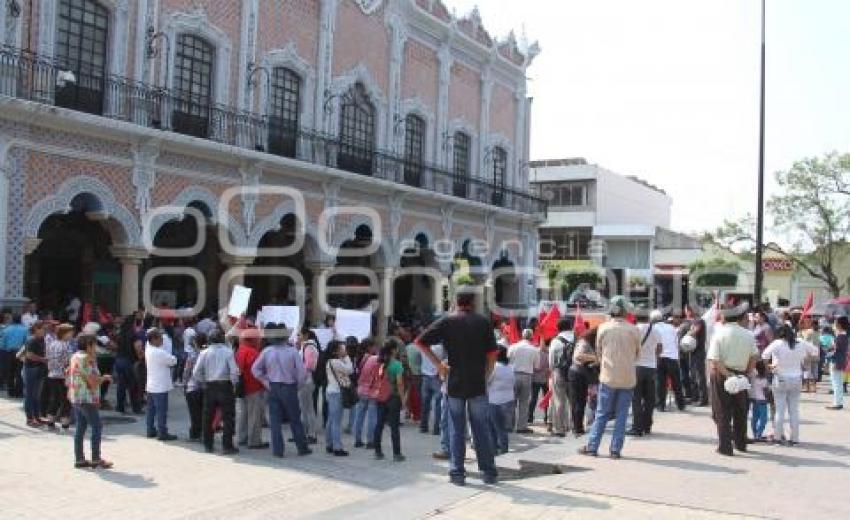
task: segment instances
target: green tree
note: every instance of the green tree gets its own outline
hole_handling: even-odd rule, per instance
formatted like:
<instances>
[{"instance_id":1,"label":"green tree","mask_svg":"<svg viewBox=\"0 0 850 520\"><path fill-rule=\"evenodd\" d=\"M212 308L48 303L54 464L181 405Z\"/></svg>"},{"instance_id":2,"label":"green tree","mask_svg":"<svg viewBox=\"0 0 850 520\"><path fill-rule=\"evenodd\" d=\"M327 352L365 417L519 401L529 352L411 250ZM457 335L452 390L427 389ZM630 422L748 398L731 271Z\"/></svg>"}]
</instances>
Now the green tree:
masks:
<instances>
[{"instance_id":1,"label":"green tree","mask_svg":"<svg viewBox=\"0 0 850 520\"><path fill-rule=\"evenodd\" d=\"M847 255L850 248L850 155L831 153L823 157L809 158L795 162L789 170L777 172L775 176L780 191L767 202L768 221L765 230L767 235L777 237L778 241L766 242L764 249L789 258L794 261L797 267L816 279L823 281L834 296L839 296L845 285L836 272L837 265ZM727 221L709 237L727 247L743 247L750 252L754 249L756 224L752 214L736 221Z\"/></svg>"}]
</instances>

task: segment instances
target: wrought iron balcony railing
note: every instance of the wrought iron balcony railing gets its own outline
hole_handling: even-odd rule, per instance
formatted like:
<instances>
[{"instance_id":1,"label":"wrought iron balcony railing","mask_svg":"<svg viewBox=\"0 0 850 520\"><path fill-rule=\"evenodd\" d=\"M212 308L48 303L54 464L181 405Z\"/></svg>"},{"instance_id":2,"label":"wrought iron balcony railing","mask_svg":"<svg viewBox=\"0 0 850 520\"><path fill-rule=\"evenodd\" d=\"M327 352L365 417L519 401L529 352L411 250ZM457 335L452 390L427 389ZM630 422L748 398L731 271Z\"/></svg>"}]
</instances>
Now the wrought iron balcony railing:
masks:
<instances>
[{"instance_id":1,"label":"wrought iron balcony railing","mask_svg":"<svg viewBox=\"0 0 850 520\"><path fill-rule=\"evenodd\" d=\"M172 91L119 77L111 76L96 71L72 70L54 61L10 47L0 47L0 95L29 100L129 122L146 127L175 132L357 173L431 191L531 214L546 214L546 201L529 193L475 177L459 177L447 169L420 161L412 161L393 153L375 149L371 144L344 140L337 136L300 128L284 120L213 103L208 99L177 91Z\"/></svg>"}]
</instances>

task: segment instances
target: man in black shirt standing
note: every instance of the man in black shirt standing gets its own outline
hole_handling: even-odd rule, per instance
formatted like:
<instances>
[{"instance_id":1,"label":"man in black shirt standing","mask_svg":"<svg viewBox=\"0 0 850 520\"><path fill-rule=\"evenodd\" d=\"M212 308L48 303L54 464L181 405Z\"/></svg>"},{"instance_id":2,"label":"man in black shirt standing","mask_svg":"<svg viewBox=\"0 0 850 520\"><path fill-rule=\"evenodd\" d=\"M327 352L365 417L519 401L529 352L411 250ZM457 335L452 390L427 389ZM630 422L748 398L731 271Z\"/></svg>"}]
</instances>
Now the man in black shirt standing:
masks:
<instances>
[{"instance_id":1,"label":"man in black shirt standing","mask_svg":"<svg viewBox=\"0 0 850 520\"><path fill-rule=\"evenodd\" d=\"M488 427L488 400L486 392L486 382L493 369L498 350L490 320L474 311L474 294L461 290L457 295L455 311L436 321L415 340L422 353L438 368L440 378L447 381L448 405L449 411L450 481L457 485L465 485L465 430L468 410L478 465L485 484L494 484L497 480L493 446ZM447 355L447 361L442 361L429 349L432 344L442 344Z\"/></svg>"}]
</instances>

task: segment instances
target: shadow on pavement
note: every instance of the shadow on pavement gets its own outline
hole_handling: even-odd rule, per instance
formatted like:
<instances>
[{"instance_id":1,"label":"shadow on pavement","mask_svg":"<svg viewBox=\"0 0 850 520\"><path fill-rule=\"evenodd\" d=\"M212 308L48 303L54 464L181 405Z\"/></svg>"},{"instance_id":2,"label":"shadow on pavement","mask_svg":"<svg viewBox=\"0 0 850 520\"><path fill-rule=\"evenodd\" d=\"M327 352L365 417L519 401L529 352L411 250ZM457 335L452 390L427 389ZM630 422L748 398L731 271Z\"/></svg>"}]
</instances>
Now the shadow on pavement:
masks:
<instances>
[{"instance_id":1,"label":"shadow on pavement","mask_svg":"<svg viewBox=\"0 0 850 520\"><path fill-rule=\"evenodd\" d=\"M769 453L763 452L748 451L749 454L757 458L773 461L780 465L790 467L803 467L826 468L845 468L850 467L848 464L835 460L831 460L793 456L779 453L773 451ZM797 448L788 448L792 450Z\"/></svg>"},{"instance_id":2,"label":"shadow on pavement","mask_svg":"<svg viewBox=\"0 0 850 520\"><path fill-rule=\"evenodd\" d=\"M93 473L103 480L113 484L119 485L123 487L137 489L157 487L153 479L142 475L122 472L113 470L95 470Z\"/></svg>"},{"instance_id":3,"label":"shadow on pavement","mask_svg":"<svg viewBox=\"0 0 850 520\"><path fill-rule=\"evenodd\" d=\"M686 460L646 458L628 456L625 460L633 461L685 470L701 472L723 473L728 474L746 474L745 470L705 463Z\"/></svg>"}]
</instances>

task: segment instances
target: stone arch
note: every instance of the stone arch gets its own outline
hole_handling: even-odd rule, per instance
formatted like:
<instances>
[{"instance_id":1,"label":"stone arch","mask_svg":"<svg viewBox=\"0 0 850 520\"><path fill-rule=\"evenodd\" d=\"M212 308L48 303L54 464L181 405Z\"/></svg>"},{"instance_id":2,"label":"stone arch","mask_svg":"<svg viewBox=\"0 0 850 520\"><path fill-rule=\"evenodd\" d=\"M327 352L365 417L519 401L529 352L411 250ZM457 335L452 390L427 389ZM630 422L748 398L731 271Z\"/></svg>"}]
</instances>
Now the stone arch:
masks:
<instances>
[{"instance_id":1,"label":"stone arch","mask_svg":"<svg viewBox=\"0 0 850 520\"><path fill-rule=\"evenodd\" d=\"M288 200L276 206L274 210L255 225L246 240L246 246L250 248L256 248L267 233L278 230L282 219L291 214L298 217L297 207L294 201ZM316 233L316 226L310 220L308 215L304 211L303 219L305 238L303 248L305 260L309 263L324 264L333 262L333 258L321 251Z\"/></svg>"},{"instance_id":2,"label":"stone arch","mask_svg":"<svg viewBox=\"0 0 850 520\"><path fill-rule=\"evenodd\" d=\"M369 227L373 235L373 240L379 240L378 248L372 255L378 263L373 267L393 267L397 266L399 255L392 250L391 240L385 230L381 229L375 229L376 222L364 215L354 215L350 220L335 229L333 242L331 244L334 250L334 257L341 248L344 243L354 237L358 228L363 225Z\"/></svg>"},{"instance_id":3,"label":"stone arch","mask_svg":"<svg viewBox=\"0 0 850 520\"><path fill-rule=\"evenodd\" d=\"M247 239L244 228L233 216L228 213L226 221L223 221L217 213L220 208L219 199L213 192L204 187L193 185L183 189L167 207L174 208L174 213L158 213L154 210L148 228L149 235L152 241L162 227L168 222L180 218L176 212L185 208L193 202L200 202L207 206L212 212L211 221L216 224L224 225L229 233L234 246L245 247Z\"/></svg>"},{"instance_id":4,"label":"stone arch","mask_svg":"<svg viewBox=\"0 0 850 520\"><path fill-rule=\"evenodd\" d=\"M77 196L86 194L99 204L98 211L109 217L104 223L115 244L134 246L141 246L141 238L140 227L134 215L125 207L117 202L111 190L105 183L91 176L81 175L67 180L59 186L54 194L43 199L33 206L27 216L24 228L26 237L37 238L40 227L48 217L56 213L66 214L72 210L72 202Z\"/></svg>"}]
</instances>

